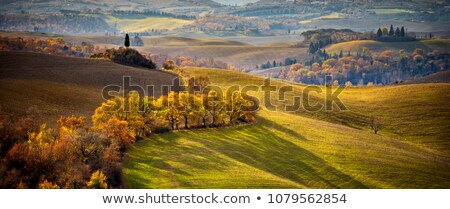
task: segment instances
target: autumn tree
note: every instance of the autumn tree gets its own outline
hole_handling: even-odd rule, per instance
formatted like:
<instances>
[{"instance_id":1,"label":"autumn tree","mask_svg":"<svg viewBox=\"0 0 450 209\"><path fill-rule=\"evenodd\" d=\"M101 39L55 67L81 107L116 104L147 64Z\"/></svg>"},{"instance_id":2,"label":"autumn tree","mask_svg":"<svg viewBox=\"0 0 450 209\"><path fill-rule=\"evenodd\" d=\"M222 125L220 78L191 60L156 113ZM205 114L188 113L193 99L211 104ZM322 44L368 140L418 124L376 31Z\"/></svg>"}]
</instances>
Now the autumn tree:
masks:
<instances>
[{"instance_id":1,"label":"autumn tree","mask_svg":"<svg viewBox=\"0 0 450 209\"><path fill-rule=\"evenodd\" d=\"M233 124L237 122L237 119L241 116L242 110L242 105L243 107L245 101L242 96L240 91L239 91L235 89L228 89L225 93L225 106L226 114L228 117L228 122L229 124Z\"/></svg>"},{"instance_id":2,"label":"autumn tree","mask_svg":"<svg viewBox=\"0 0 450 209\"><path fill-rule=\"evenodd\" d=\"M178 123L181 117L180 112L180 106L178 93L171 91L168 96L161 96L161 97L157 99L156 104L157 114L159 117L164 119L168 121L170 125L172 130L175 130L176 126L178 126Z\"/></svg>"},{"instance_id":3,"label":"autumn tree","mask_svg":"<svg viewBox=\"0 0 450 209\"><path fill-rule=\"evenodd\" d=\"M381 30L382 30L382 34L385 36L388 36L389 34L389 33L388 29L383 27Z\"/></svg>"},{"instance_id":4,"label":"autumn tree","mask_svg":"<svg viewBox=\"0 0 450 209\"><path fill-rule=\"evenodd\" d=\"M180 115L184 120L184 128L187 129L189 128L189 120L193 118L194 116L194 111L199 108L196 107L194 96L195 95L183 92L178 93L179 99L180 106L179 104L180 111L179 109Z\"/></svg>"},{"instance_id":5,"label":"autumn tree","mask_svg":"<svg viewBox=\"0 0 450 209\"><path fill-rule=\"evenodd\" d=\"M112 143L116 143L122 151L130 147L135 141L135 135L128 127L128 122L126 121L122 121L115 118L112 118L108 120L104 130L106 133L108 137L112 142Z\"/></svg>"},{"instance_id":6,"label":"autumn tree","mask_svg":"<svg viewBox=\"0 0 450 209\"><path fill-rule=\"evenodd\" d=\"M84 126L85 122L85 118L84 116L76 117L75 115L71 115L73 116L63 117L61 116L57 122L60 127L60 137L66 135L73 135L75 131L79 128Z\"/></svg>"},{"instance_id":7,"label":"autumn tree","mask_svg":"<svg viewBox=\"0 0 450 209\"><path fill-rule=\"evenodd\" d=\"M140 137L145 135L145 130L149 128L146 125L146 116L150 116L151 110L151 99L145 97L141 98L137 92L131 91L126 98L119 97L115 97L105 102L99 107L95 111L94 115L92 116L92 120L94 124L94 129L99 130L104 128L109 119L114 118L122 121L126 121L129 129L135 134Z\"/></svg>"},{"instance_id":8,"label":"autumn tree","mask_svg":"<svg viewBox=\"0 0 450 209\"><path fill-rule=\"evenodd\" d=\"M45 180L41 183L39 183L39 188L42 189L60 189L60 187L55 183L50 182L46 180Z\"/></svg>"},{"instance_id":9,"label":"autumn tree","mask_svg":"<svg viewBox=\"0 0 450 209\"><path fill-rule=\"evenodd\" d=\"M167 70L175 70L177 68L176 63L172 60L169 59L169 60L164 61L163 66L164 69Z\"/></svg>"},{"instance_id":10,"label":"autumn tree","mask_svg":"<svg viewBox=\"0 0 450 209\"><path fill-rule=\"evenodd\" d=\"M107 182L106 184L107 178L100 170L95 171L97 172L92 173L92 175L89 182L87 183L87 187L91 189L107 189L108 187Z\"/></svg>"},{"instance_id":11,"label":"autumn tree","mask_svg":"<svg viewBox=\"0 0 450 209\"><path fill-rule=\"evenodd\" d=\"M217 126L219 122L223 115L224 109L224 105L223 94L220 90L218 91L214 89L210 91L207 97L207 102L204 104L206 108L206 110L210 115L212 119L212 126Z\"/></svg>"},{"instance_id":12,"label":"autumn tree","mask_svg":"<svg viewBox=\"0 0 450 209\"><path fill-rule=\"evenodd\" d=\"M376 134L381 130L384 128L384 123L380 120L374 117L371 117L370 123L370 127L374 132Z\"/></svg>"}]
</instances>

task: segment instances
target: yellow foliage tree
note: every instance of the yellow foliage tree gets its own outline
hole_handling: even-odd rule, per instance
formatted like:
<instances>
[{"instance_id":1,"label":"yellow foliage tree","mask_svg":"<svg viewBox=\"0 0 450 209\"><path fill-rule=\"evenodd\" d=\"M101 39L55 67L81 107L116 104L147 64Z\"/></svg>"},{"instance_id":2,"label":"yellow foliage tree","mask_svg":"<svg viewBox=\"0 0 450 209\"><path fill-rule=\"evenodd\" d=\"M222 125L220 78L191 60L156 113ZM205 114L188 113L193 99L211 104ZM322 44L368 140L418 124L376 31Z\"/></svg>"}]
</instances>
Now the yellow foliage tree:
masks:
<instances>
[{"instance_id":1,"label":"yellow foliage tree","mask_svg":"<svg viewBox=\"0 0 450 209\"><path fill-rule=\"evenodd\" d=\"M115 118L110 118L106 124L104 131L105 131L108 137L112 142L117 144L120 148L122 150L124 150L130 147L135 141L135 134L131 131L129 130L127 121L122 121Z\"/></svg>"},{"instance_id":2,"label":"yellow foliage tree","mask_svg":"<svg viewBox=\"0 0 450 209\"><path fill-rule=\"evenodd\" d=\"M55 183L54 185L53 183L46 180L42 181L44 182L39 183L39 188L42 189L60 189L60 187Z\"/></svg>"},{"instance_id":3,"label":"yellow foliage tree","mask_svg":"<svg viewBox=\"0 0 450 209\"><path fill-rule=\"evenodd\" d=\"M65 135L74 135L76 130L81 127L84 126L85 122L85 116L77 117L73 115L72 116L64 117L60 117L58 121L58 123L60 126L60 137L64 136Z\"/></svg>"},{"instance_id":4,"label":"yellow foliage tree","mask_svg":"<svg viewBox=\"0 0 450 209\"><path fill-rule=\"evenodd\" d=\"M87 183L87 187L91 189L107 189L108 187L107 182L106 184L107 177L99 170L98 170L92 174L89 182Z\"/></svg>"},{"instance_id":5,"label":"yellow foliage tree","mask_svg":"<svg viewBox=\"0 0 450 209\"><path fill-rule=\"evenodd\" d=\"M42 124L38 133L33 132L28 134L28 143L30 143L32 145L43 148L47 147L47 146L55 141L55 136L54 138L51 132L53 131L50 128L46 129L46 124Z\"/></svg>"}]
</instances>

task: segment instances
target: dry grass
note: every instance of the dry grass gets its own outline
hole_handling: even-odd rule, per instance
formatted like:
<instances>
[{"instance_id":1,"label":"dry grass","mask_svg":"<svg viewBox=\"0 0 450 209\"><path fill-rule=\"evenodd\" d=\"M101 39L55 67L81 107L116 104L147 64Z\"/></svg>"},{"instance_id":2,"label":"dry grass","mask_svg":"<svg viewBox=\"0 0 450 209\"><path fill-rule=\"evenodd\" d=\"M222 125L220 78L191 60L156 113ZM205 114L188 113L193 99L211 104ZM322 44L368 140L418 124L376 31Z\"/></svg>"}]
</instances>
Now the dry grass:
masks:
<instances>
[{"instance_id":1,"label":"dry grass","mask_svg":"<svg viewBox=\"0 0 450 209\"><path fill-rule=\"evenodd\" d=\"M117 85L122 86L123 82L123 76L131 76L131 84L143 86L150 85L155 85L155 95L160 95L161 91L160 86L166 84L170 84L176 76L172 74L156 70L149 70L125 66L102 60L85 59L24 52L0 52L0 103L4 111L17 115L23 114L28 108L34 106L45 113L51 121L60 116L73 114L87 116L89 119L95 108L101 104L102 100L102 89L108 85Z\"/></svg>"}]
</instances>

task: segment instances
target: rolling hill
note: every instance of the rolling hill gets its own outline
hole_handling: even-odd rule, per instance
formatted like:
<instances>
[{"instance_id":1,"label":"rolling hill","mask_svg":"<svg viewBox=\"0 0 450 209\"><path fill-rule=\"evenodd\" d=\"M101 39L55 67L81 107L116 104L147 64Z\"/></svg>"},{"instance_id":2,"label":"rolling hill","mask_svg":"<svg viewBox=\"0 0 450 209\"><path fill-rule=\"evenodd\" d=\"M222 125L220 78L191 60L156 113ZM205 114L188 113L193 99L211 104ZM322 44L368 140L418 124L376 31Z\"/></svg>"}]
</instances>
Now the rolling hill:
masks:
<instances>
[{"instance_id":1,"label":"rolling hill","mask_svg":"<svg viewBox=\"0 0 450 209\"><path fill-rule=\"evenodd\" d=\"M167 134L153 135L136 143L127 153L124 169L125 185L130 188L450 188L450 175L447 171L450 167L449 139L450 128L446 121L450 116L450 110L448 106L450 84L435 83L428 84L370 87L354 87L346 89L340 96L349 111L323 111L311 112L305 111L287 112L282 109L275 111L263 107L258 114L257 123L223 128L211 128L200 130L183 130ZM23 52L0 52L0 100L4 111L21 115L29 106L35 106L43 112L47 121L55 121L58 116L72 114L89 116L101 102L101 89L108 84L121 84L123 75L130 75L137 85L152 84L158 86L169 83L176 75L158 71L152 71L124 66L101 60L82 59ZM189 74L208 76L213 84L224 87L235 85L262 85L263 78L237 72L200 68L184 68ZM280 108L284 103L292 104L292 96L299 96L307 86L276 81L271 82L279 88L283 86L293 86L294 92L287 92L285 101L278 101L277 93L273 93L272 103ZM387 126L376 136L368 127L369 118L373 115L383 120ZM310 104L327 102L322 94L312 93ZM261 99L264 93L259 90L251 94Z\"/></svg>"},{"instance_id":2,"label":"rolling hill","mask_svg":"<svg viewBox=\"0 0 450 209\"><path fill-rule=\"evenodd\" d=\"M176 75L156 70L149 70L125 66L117 64L104 60L98 60L56 56L36 53L20 52L0 52L0 102L3 111L17 115L24 114L29 107L36 107L46 115L50 124L54 124L59 116L75 114L90 117L103 100L102 97L102 89L108 85L117 85L122 86L123 82L123 76L130 76L132 84L141 86L152 85L159 87L165 84L171 84ZM155 95L161 95L161 88L155 88Z\"/></svg>"},{"instance_id":3,"label":"rolling hill","mask_svg":"<svg viewBox=\"0 0 450 209\"><path fill-rule=\"evenodd\" d=\"M363 47L367 47L372 51L379 53L385 50L392 50L396 52L402 49L406 51L412 52L417 48L421 48L425 50L438 50L447 51L450 47L450 40L446 39L431 39L427 40L422 40L410 42L382 42L371 40L362 40L352 41L334 44L329 46L325 48L327 52L331 53L335 53L339 54L340 50L344 52L350 51L354 53Z\"/></svg>"},{"instance_id":4,"label":"rolling hill","mask_svg":"<svg viewBox=\"0 0 450 209\"><path fill-rule=\"evenodd\" d=\"M127 186L131 188L449 188L450 176L446 170L450 169L449 136L449 126L445 121L449 118L450 110L448 106L449 84L423 84L418 85L375 87L353 87L343 92L341 98L350 111L323 111L313 112L299 111L292 113L279 110L275 112L264 108L258 113L258 123L235 127L180 131L169 134L155 135L137 143L128 153L124 171ZM262 78L240 73L220 70L191 68L184 69L194 75L208 75L213 84L224 87L235 85L261 85ZM386 128L377 136L368 129L368 121L371 114L381 118L386 122ZM312 95L311 103L324 103L323 95ZM307 86L294 85L295 96ZM273 81L278 87L292 84ZM253 94L261 99L263 93L259 91ZM273 103L277 105L283 103L274 99ZM286 97L291 99L292 93Z\"/></svg>"}]
</instances>

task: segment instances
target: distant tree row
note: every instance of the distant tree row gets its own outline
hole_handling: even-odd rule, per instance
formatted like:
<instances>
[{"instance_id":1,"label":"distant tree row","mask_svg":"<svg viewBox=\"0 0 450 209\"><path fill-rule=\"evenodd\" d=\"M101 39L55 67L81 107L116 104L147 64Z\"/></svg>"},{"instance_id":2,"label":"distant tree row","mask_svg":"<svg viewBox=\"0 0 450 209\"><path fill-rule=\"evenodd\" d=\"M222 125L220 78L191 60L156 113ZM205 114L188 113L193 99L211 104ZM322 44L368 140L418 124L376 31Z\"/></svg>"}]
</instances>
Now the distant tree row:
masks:
<instances>
[{"instance_id":1,"label":"distant tree row","mask_svg":"<svg viewBox=\"0 0 450 209\"><path fill-rule=\"evenodd\" d=\"M195 20L196 18L196 16L192 15L184 15L171 13L162 11L152 10L139 11L133 10L125 10L127 11L121 10L114 10L112 13L112 15L121 16L127 16L138 15L154 17L170 17L180 19L191 20Z\"/></svg>"},{"instance_id":2,"label":"distant tree row","mask_svg":"<svg viewBox=\"0 0 450 209\"><path fill-rule=\"evenodd\" d=\"M276 67L287 66L298 63L297 62L297 59L293 58L287 58L283 61L285 62L280 62L278 63L274 60L273 62L267 61L267 63L259 65L256 66L256 69L266 69Z\"/></svg>"},{"instance_id":3,"label":"distant tree row","mask_svg":"<svg viewBox=\"0 0 450 209\"><path fill-rule=\"evenodd\" d=\"M406 30L403 26L401 28L397 27L395 30L393 24L392 26L391 24L390 29L384 28L378 28L377 32L376 33L376 40L381 41L391 42L398 41L414 41L416 40L415 37L409 37Z\"/></svg>"},{"instance_id":4,"label":"distant tree row","mask_svg":"<svg viewBox=\"0 0 450 209\"><path fill-rule=\"evenodd\" d=\"M392 36L399 37L406 37L405 27L404 29L403 25L400 30L397 26L396 30L394 30L393 24L392 26L391 24L390 29L388 32L387 28L378 28L377 33L377 37L379 38L383 36L389 36L394 37Z\"/></svg>"},{"instance_id":5,"label":"distant tree row","mask_svg":"<svg viewBox=\"0 0 450 209\"><path fill-rule=\"evenodd\" d=\"M61 38L53 38L43 39L37 38L5 37L0 36L0 50L7 51L28 51L44 53L67 56L82 57L89 57L92 53L100 52L100 48L91 44L84 42L80 44L75 44L67 42Z\"/></svg>"},{"instance_id":6,"label":"distant tree row","mask_svg":"<svg viewBox=\"0 0 450 209\"><path fill-rule=\"evenodd\" d=\"M97 33L95 32L103 33L107 31L112 31L112 29L107 22L97 15L85 14L0 14L0 30L7 31L30 31L63 34L74 34Z\"/></svg>"},{"instance_id":7,"label":"distant tree row","mask_svg":"<svg viewBox=\"0 0 450 209\"><path fill-rule=\"evenodd\" d=\"M349 52L343 54L342 49L339 54L330 55L325 51L321 51L321 57L317 54L304 64L298 63L293 65L288 69L283 67L279 74L273 77L296 82L311 84L324 84L324 79L326 75L331 75L338 85L365 85L370 83L375 84L389 84L398 81L411 79L415 77L419 77L433 73L450 69L450 54L446 52L441 52L436 50L427 52L419 48L409 54L402 50L397 53L389 50L383 52L377 55L373 53L367 48L361 48L354 56Z\"/></svg>"}]
</instances>

